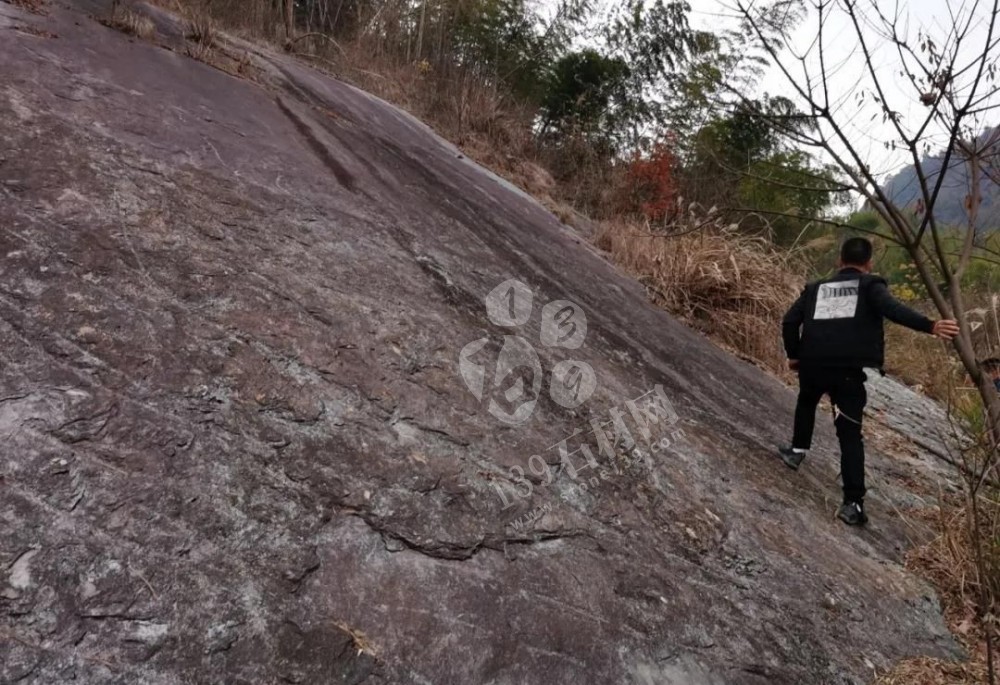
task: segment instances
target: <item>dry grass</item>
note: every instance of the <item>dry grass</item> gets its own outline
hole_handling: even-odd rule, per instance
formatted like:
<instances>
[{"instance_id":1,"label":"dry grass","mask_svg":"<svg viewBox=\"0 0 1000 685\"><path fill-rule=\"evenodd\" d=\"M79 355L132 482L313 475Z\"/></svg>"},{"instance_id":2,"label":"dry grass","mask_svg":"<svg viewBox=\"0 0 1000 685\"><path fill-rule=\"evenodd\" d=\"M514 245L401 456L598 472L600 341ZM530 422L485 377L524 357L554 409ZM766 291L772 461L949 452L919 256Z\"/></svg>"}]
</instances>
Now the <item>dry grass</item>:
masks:
<instances>
[{"instance_id":1,"label":"dry grass","mask_svg":"<svg viewBox=\"0 0 1000 685\"><path fill-rule=\"evenodd\" d=\"M340 630L349 636L358 655L364 653L377 658L377 653L373 644L365 634L349 626L343 622L334 622L334 625Z\"/></svg>"},{"instance_id":2,"label":"dry grass","mask_svg":"<svg viewBox=\"0 0 1000 685\"><path fill-rule=\"evenodd\" d=\"M946 618L956 634L975 643L982 638L985 627L978 619L977 602L984 588L994 605L1000 594L1000 549L987 550L987 568L981 576L976 567L972 545L973 535L967 507L959 501L947 503L931 514L939 534L931 542L910 552L907 561L908 565L933 582L940 589ZM1000 532L1000 503L980 494L980 503L988 529L983 537L987 540L995 540Z\"/></svg>"},{"instance_id":3,"label":"dry grass","mask_svg":"<svg viewBox=\"0 0 1000 685\"><path fill-rule=\"evenodd\" d=\"M12 25L11 29L18 32L42 38L53 39L59 38L57 34L29 25Z\"/></svg>"},{"instance_id":4,"label":"dry grass","mask_svg":"<svg viewBox=\"0 0 1000 685\"><path fill-rule=\"evenodd\" d=\"M774 249L766 239L745 236L733 225L727 226L709 217L686 212L679 223L689 231L674 236L652 233L646 227L622 220L605 222L596 239L598 247L610 253L612 259L646 286L652 300L749 361L757 362L778 375L785 375L786 361L780 338L780 320L802 287L802 282L791 274L797 271L790 263L794 255Z\"/></svg>"},{"instance_id":5,"label":"dry grass","mask_svg":"<svg viewBox=\"0 0 1000 685\"><path fill-rule=\"evenodd\" d=\"M201 12L197 12L190 15L186 21L185 28L185 38L207 49L211 49L217 44L218 34L214 21L209 15Z\"/></svg>"},{"instance_id":6,"label":"dry grass","mask_svg":"<svg viewBox=\"0 0 1000 685\"><path fill-rule=\"evenodd\" d=\"M149 17L121 4L114 3L110 18L103 22L107 26L144 40L151 40L156 34L155 25Z\"/></svg>"},{"instance_id":7,"label":"dry grass","mask_svg":"<svg viewBox=\"0 0 1000 685\"><path fill-rule=\"evenodd\" d=\"M886 371L933 398L946 403L968 393L963 388L965 376L963 367L952 351L950 345L936 338L889 323L886 327ZM975 393L975 388L968 387L968 391Z\"/></svg>"},{"instance_id":8,"label":"dry grass","mask_svg":"<svg viewBox=\"0 0 1000 685\"><path fill-rule=\"evenodd\" d=\"M978 685L987 682L987 667L984 630L992 629L995 643L1000 639L1000 629L994 616L1000 597L1000 544L989 542L1000 540L1000 502L995 491L992 496L980 497L982 516L988 529L980 534L986 545L986 570L981 576L978 571L972 546L973 534L968 515L968 508L961 500L945 502L940 508L926 512L922 518L936 527L938 534L930 543L912 550L907 556L907 566L932 583L938 590L947 624L970 656L967 662L953 662L923 657L904 661L876 680L876 685ZM989 607L985 610L978 605L983 588L989 597Z\"/></svg>"},{"instance_id":9,"label":"dry grass","mask_svg":"<svg viewBox=\"0 0 1000 685\"><path fill-rule=\"evenodd\" d=\"M185 51L188 56L197 61L203 62L212 66L212 61L213 50L211 46L203 43L193 43L188 45L187 44Z\"/></svg>"},{"instance_id":10,"label":"dry grass","mask_svg":"<svg viewBox=\"0 0 1000 685\"><path fill-rule=\"evenodd\" d=\"M938 590L949 627L966 649L970 658L966 663L956 663L924 658L905 661L877 681L877 685L966 685L987 683L986 630L992 631L994 647L1000 646L1000 626L995 615L1000 604L1000 492L986 484L979 492L980 528L979 537L983 552L983 570L978 567L975 555L975 533L970 521L971 495L945 501L926 519L939 533L931 542L910 552L907 565L929 580ZM887 369L924 392L947 404L952 414L975 435L982 424L982 402L963 367L949 345L933 338L890 325L887 331ZM995 314L991 322L988 313L995 311L996 299L987 297L979 314L969 313L978 323L973 342L979 360L996 355L997 341L991 339L1000 336ZM963 455L975 470L978 452ZM978 443L985 446L989 441L982 437ZM970 294L969 300L983 299Z\"/></svg>"},{"instance_id":11,"label":"dry grass","mask_svg":"<svg viewBox=\"0 0 1000 685\"><path fill-rule=\"evenodd\" d=\"M545 204L555 206L562 198L562 189L538 160L531 132L533 115L529 108L517 104L494 85L486 84L455 67L441 73L426 62L400 65L389 59L373 58L365 42L352 42L334 48L328 46L320 53L327 67L335 65L335 75L404 109L431 126L441 136L458 146L468 157L536 197Z\"/></svg>"},{"instance_id":12,"label":"dry grass","mask_svg":"<svg viewBox=\"0 0 1000 685\"><path fill-rule=\"evenodd\" d=\"M6 2L34 14L43 16L47 14L45 7L46 3L42 0L3 0Z\"/></svg>"},{"instance_id":13,"label":"dry grass","mask_svg":"<svg viewBox=\"0 0 1000 685\"><path fill-rule=\"evenodd\" d=\"M985 665L982 661L970 662L950 662L924 657L903 661L891 671L878 677L873 685L981 685L987 682Z\"/></svg>"},{"instance_id":14,"label":"dry grass","mask_svg":"<svg viewBox=\"0 0 1000 685\"><path fill-rule=\"evenodd\" d=\"M963 407L971 400L978 402L977 393L962 364L955 354L951 345L932 337L890 324L886 328L886 370L942 402ZM970 303L967 314L973 327L973 345L978 359L983 360L992 357L1000 357L1000 296L966 293L966 301ZM932 318L939 318L938 314L929 303L919 303L915 306Z\"/></svg>"}]
</instances>

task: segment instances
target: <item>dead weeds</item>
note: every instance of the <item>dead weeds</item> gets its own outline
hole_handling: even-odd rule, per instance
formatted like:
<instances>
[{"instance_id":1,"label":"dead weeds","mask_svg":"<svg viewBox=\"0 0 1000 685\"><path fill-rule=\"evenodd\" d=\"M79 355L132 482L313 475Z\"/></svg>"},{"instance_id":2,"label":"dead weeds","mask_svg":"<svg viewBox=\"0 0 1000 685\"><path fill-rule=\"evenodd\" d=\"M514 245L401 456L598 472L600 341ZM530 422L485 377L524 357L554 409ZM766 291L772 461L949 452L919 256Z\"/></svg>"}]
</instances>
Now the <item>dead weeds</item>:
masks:
<instances>
[{"instance_id":1,"label":"dead weeds","mask_svg":"<svg viewBox=\"0 0 1000 685\"><path fill-rule=\"evenodd\" d=\"M803 282L794 276L793 255L775 249L766 239L747 236L734 225L729 225L698 208L684 208L669 232L651 231L647 226L634 221L620 220L604 222L596 240L597 247L609 253L614 261L645 285L652 300L729 349L737 350L741 357L759 362L775 374L786 375L785 356L778 333L781 319L798 294Z\"/></svg>"},{"instance_id":2,"label":"dead weeds","mask_svg":"<svg viewBox=\"0 0 1000 685\"><path fill-rule=\"evenodd\" d=\"M54 39L59 38L57 34L29 25L15 25L10 28L15 31L25 34L48 39Z\"/></svg>"},{"instance_id":3,"label":"dead weeds","mask_svg":"<svg viewBox=\"0 0 1000 685\"><path fill-rule=\"evenodd\" d=\"M334 625L351 638L353 646L358 655L365 654L377 658L377 653L373 644L365 634L349 626L343 622L335 622Z\"/></svg>"},{"instance_id":4,"label":"dead weeds","mask_svg":"<svg viewBox=\"0 0 1000 685\"><path fill-rule=\"evenodd\" d=\"M1000 641L1000 630L994 618L1000 579L1000 504L986 496L981 498L984 519L991 528L983 534L987 557L986 577L979 577L972 547L972 534L968 519L967 508L960 498L943 499L942 506L913 513L915 517L935 527L937 535L932 541L909 552L906 559L906 567L930 582L937 589L947 625L969 655L968 660L960 662L922 657L903 661L876 679L875 685L980 685L987 682L986 630L993 630L994 646ZM991 606L984 611L977 603L984 583L988 585Z\"/></svg>"},{"instance_id":5,"label":"dead weeds","mask_svg":"<svg viewBox=\"0 0 1000 685\"><path fill-rule=\"evenodd\" d=\"M29 12L36 15L45 16L47 15L46 4L45 0L2 0L2 1Z\"/></svg>"},{"instance_id":6,"label":"dead weeds","mask_svg":"<svg viewBox=\"0 0 1000 685\"><path fill-rule=\"evenodd\" d=\"M185 38L199 45L210 49L214 47L218 41L218 32L214 22L211 17L204 13L198 12L189 16L185 23Z\"/></svg>"},{"instance_id":7,"label":"dead weeds","mask_svg":"<svg viewBox=\"0 0 1000 685\"><path fill-rule=\"evenodd\" d=\"M111 15L106 19L101 20L101 23L108 27L136 37L143 40L151 40L156 34L156 29L152 20L147 16L131 8L117 2L113 4Z\"/></svg>"}]
</instances>

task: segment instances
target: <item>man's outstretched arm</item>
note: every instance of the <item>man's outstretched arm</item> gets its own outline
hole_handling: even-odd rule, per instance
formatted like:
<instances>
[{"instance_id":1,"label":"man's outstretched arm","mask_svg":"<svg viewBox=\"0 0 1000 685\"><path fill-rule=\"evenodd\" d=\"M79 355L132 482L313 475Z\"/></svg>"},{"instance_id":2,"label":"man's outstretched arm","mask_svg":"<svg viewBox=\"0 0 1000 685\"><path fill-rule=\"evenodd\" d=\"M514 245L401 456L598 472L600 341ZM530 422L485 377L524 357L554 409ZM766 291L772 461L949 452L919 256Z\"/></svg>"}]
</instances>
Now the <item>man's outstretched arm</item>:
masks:
<instances>
[{"instance_id":1,"label":"man's outstretched arm","mask_svg":"<svg viewBox=\"0 0 1000 685\"><path fill-rule=\"evenodd\" d=\"M900 302L892 296L886 283L880 280L872 284L869 293L870 301L875 310L880 314L891 321L917 331L935 335L947 339L952 339L959 331L956 321L951 320L944 320L934 321Z\"/></svg>"}]
</instances>

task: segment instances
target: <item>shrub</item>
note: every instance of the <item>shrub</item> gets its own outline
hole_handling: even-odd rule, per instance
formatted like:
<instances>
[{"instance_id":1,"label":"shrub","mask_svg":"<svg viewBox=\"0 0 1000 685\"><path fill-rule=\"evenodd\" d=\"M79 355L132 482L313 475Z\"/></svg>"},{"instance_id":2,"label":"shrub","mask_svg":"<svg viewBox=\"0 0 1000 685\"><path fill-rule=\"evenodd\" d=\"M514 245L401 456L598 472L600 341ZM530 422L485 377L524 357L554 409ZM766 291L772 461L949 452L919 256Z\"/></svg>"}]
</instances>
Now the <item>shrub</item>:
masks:
<instances>
[{"instance_id":1,"label":"shrub","mask_svg":"<svg viewBox=\"0 0 1000 685\"><path fill-rule=\"evenodd\" d=\"M672 220L677 209L677 186L675 178L676 159L668 142L660 142L654 146L651 152L645 156L636 155L628 167L627 180L628 184L625 190L625 211L642 215L651 222L659 223Z\"/></svg>"}]
</instances>

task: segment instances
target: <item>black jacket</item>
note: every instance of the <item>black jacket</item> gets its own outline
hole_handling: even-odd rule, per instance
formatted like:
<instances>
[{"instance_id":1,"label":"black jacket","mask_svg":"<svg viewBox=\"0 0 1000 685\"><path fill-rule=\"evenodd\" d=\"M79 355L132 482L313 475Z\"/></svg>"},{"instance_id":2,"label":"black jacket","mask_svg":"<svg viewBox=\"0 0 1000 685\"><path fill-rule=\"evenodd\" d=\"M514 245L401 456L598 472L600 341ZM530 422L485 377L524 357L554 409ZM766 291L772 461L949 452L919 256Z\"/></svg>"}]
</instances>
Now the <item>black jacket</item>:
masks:
<instances>
[{"instance_id":1,"label":"black jacket","mask_svg":"<svg viewBox=\"0 0 1000 685\"><path fill-rule=\"evenodd\" d=\"M802 365L881 368L884 360L883 318L918 331L931 333L934 321L904 305L891 296L885 278L847 267L831 278L807 284L802 293L783 318L783 340L788 359L799 360Z\"/></svg>"}]
</instances>

